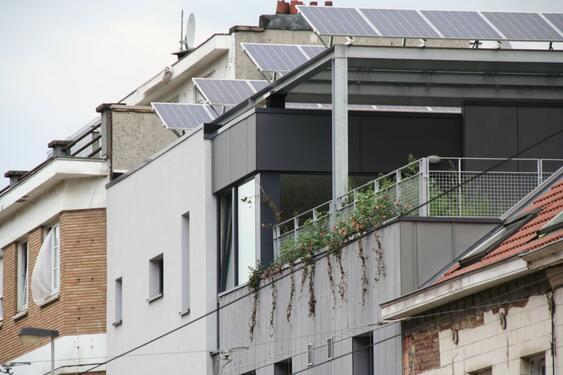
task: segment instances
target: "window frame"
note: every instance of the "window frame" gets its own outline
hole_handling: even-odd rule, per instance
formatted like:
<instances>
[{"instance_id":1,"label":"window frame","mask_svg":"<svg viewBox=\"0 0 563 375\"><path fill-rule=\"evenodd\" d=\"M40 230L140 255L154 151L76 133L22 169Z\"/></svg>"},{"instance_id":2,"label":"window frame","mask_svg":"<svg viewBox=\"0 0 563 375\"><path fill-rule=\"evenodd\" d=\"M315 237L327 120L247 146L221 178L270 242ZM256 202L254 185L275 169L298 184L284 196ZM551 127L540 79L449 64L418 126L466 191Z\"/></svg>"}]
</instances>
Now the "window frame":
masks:
<instances>
[{"instance_id":1,"label":"window frame","mask_svg":"<svg viewBox=\"0 0 563 375\"><path fill-rule=\"evenodd\" d=\"M160 253L160 254L154 257L149 260L149 296L147 300L150 303L163 297L164 295L164 253Z\"/></svg>"},{"instance_id":2,"label":"window frame","mask_svg":"<svg viewBox=\"0 0 563 375\"><path fill-rule=\"evenodd\" d=\"M61 265L60 262L61 256L60 248L61 250L60 241L60 225L58 222L48 226L47 228L46 235L53 231L51 250L51 282L52 294L55 295L60 292L60 279L61 281L60 274Z\"/></svg>"},{"instance_id":3,"label":"window frame","mask_svg":"<svg viewBox=\"0 0 563 375\"><path fill-rule=\"evenodd\" d=\"M4 286L4 281L3 283L4 275L4 265L3 252L4 251L0 250L0 322L2 322L3 321L4 311L3 299L4 291L3 292Z\"/></svg>"},{"instance_id":4,"label":"window frame","mask_svg":"<svg viewBox=\"0 0 563 375\"><path fill-rule=\"evenodd\" d=\"M27 311L29 304L29 257L29 247L28 240L24 239L17 242L16 267L16 311L18 314ZM22 254L25 246L25 277L22 273ZM21 300L24 299L25 303Z\"/></svg>"},{"instance_id":5,"label":"window frame","mask_svg":"<svg viewBox=\"0 0 563 375\"><path fill-rule=\"evenodd\" d=\"M115 279L114 286L114 321L112 324L115 328L123 323L123 277L119 277Z\"/></svg>"}]
</instances>

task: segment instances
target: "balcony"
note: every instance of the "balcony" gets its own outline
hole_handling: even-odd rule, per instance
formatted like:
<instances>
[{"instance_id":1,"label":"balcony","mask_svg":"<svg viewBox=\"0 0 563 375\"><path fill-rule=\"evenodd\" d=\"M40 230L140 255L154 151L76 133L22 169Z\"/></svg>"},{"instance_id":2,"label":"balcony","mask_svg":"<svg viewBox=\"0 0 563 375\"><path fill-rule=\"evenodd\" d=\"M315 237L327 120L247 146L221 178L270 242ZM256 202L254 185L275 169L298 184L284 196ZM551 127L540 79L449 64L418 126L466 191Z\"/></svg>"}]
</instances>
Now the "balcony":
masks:
<instances>
[{"instance_id":1,"label":"balcony","mask_svg":"<svg viewBox=\"0 0 563 375\"><path fill-rule=\"evenodd\" d=\"M288 240L297 240L305 227L310 223L322 222L328 226L352 214L356 209L359 194L371 191L377 196L385 197L397 204L404 215L428 217L499 218L525 196L533 190L554 171L563 165L563 159L535 159L523 158L507 160L498 158L444 158L432 156L414 161L390 173L381 176L349 191L336 199L336 205L331 200L278 224L273 227L274 254L278 254L284 242Z\"/></svg>"}]
</instances>

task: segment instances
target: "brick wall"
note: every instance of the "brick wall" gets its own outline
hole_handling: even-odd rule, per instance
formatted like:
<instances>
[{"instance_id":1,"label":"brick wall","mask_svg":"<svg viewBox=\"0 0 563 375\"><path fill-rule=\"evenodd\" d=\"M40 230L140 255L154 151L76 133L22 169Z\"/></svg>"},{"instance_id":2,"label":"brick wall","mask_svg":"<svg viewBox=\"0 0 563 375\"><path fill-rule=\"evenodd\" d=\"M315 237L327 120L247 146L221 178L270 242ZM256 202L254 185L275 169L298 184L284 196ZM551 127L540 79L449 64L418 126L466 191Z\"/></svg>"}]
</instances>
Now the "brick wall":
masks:
<instances>
[{"instance_id":1,"label":"brick wall","mask_svg":"<svg viewBox=\"0 0 563 375\"><path fill-rule=\"evenodd\" d=\"M536 324L545 326L545 307L537 306L538 302L543 300L550 289L549 283L543 272L476 294L424 314L433 316L403 322L403 375L444 373L445 368L447 373L457 372L461 368L461 373L498 365L496 360L489 360L488 355L496 350L510 358L502 359L507 363L513 362L513 368L519 367L518 360L525 354L519 353L509 353L507 349L494 347L494 343L505 345L513 340L516 346L521 345L513 339L522 336L520 324L532 326ZM501 307L506 314L510 327L504 330L500 327L498 312ZM545 348L541 342L534 344L538 353ZM508 374L507 369L498 369L497 374ZM453 331L457 331L458 343L454 343ZM492 333L496 331L497 336L504 336L499 340L495 340ZM531 309L538 319L532 322L532 315ZM524 314L529 321L521 321ZM534 303L529 304L531 297L535 298ZM549 342L549 338L545 337L546 346ZM535 354L533 349L528 355ZM479 309L474 307L487 306Z\"/></svg>"},{"instance_id":2,"label":"brick wall","mask_svg":"<svg viewBox=\"0 0 563 375\"><path fill-rule=\"evenodd\" d=\"M63 211L56 219L60 225L61 244L60 248L61 274L61 286L59 299L41 307L35 304L31 296L31 276L43 238L43 226L32 229L26 236L28 243L28 268L29 280L27 314L15 320L13 318L16 314L16 284L17 244L13 243L4 248L4 314L0 329L0 362L8 361L47 343L47 339L32 347L24 347L17 336L22 327L32 326L59 330L61 335L93 334L105 332L106 262L106 218L105 209Z\"/></svg>"}]
</instances>

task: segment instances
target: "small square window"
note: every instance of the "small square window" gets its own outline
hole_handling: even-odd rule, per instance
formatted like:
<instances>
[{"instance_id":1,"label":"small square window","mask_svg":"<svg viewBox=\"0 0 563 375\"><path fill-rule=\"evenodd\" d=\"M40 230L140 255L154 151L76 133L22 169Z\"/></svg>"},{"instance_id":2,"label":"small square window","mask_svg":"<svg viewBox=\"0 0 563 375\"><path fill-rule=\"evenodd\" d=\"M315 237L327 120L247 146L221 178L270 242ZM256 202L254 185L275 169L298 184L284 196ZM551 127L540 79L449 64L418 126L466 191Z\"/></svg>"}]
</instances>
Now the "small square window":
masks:
<instances>
[{"instance_id":1,"label":"small square window","mask_svg":"<svg viewBox=\"0 0 563 375\"><path fill-rule=\"evenodd\" d=\"M164 269L163 254L160 254L149 261L149 302L150 302L163 296L164 286Z\"/></svg>"}]
</instances>

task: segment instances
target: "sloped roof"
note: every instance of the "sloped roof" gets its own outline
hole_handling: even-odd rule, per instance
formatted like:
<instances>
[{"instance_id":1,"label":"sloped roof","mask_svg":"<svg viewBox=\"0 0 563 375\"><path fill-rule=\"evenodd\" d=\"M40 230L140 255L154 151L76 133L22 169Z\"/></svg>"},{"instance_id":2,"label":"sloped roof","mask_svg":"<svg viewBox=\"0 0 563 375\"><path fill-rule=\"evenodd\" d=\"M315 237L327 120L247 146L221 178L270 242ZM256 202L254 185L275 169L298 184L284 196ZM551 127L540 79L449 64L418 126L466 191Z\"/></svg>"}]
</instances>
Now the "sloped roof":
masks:
<instances>
[{"instance_id":1,"label":"sloped roof","mask_svg":"<svg viewBox=\"0 0 563 375\"><path fill-rule=\"evenodd\" d=\"M549 244L563 239L563 229L559 229L541 236L537 232L559 213L563 210L563 177L559 177L550 188L538 197L515 213L516 215L534 211L538 213L530 220L526 222L517 230L493 249L489 251L478 261L469 265L463 266L458 262L437 279L437 284L464 274L473 271L495 264L517 255L533 252Z\"/></svg>"}]
</instances>

